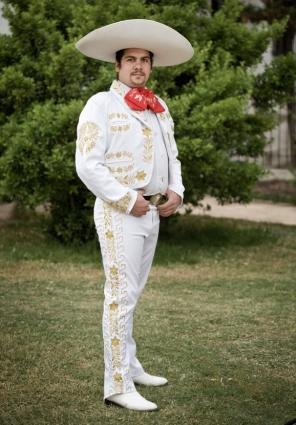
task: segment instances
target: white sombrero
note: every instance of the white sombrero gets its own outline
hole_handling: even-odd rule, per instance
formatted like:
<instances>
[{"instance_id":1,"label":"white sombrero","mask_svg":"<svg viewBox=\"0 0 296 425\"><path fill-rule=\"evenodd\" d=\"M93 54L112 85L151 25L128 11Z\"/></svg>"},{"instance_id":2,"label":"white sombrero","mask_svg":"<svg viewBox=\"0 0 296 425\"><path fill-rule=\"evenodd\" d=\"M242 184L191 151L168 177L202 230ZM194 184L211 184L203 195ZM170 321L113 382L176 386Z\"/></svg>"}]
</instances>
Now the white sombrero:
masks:
<instances>
[{"instance_id":1,"label":"white sombrero","mask_svg":"<svg viewBox=\"0 0 296 425\"><path fill-rule=\"evenodd\" d=\"M194 51L189 41L177 31L166 25L155 21L143 19L132 19L117 22L97 29L89 33L78 41L76 44L77 49L85 55L92 58L108 62L115 63L115 51L128 48L140 48L150 51L154 54L153 63L154 66L168 66L180 64L189 60L193 55Z\"/></svg>"}]
</instances>

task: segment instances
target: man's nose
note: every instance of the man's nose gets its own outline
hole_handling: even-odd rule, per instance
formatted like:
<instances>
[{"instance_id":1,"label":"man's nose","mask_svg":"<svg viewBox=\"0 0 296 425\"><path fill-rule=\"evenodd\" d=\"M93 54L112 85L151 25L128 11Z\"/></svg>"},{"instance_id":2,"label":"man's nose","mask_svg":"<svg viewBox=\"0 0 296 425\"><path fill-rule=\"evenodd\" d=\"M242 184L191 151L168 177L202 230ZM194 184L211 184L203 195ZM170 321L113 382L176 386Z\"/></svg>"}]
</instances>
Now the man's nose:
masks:
<instances>
[{"instance_id":1,"label":"man's nose","mask_svg":"<svg viewBox=\"0 0 296 425\"><path fill-rule=\"evenodd\" d=\"M136 60L134 64L135 69L141 69L142 67L142 62L140 60Z\"/></svg>"}]
</instances>

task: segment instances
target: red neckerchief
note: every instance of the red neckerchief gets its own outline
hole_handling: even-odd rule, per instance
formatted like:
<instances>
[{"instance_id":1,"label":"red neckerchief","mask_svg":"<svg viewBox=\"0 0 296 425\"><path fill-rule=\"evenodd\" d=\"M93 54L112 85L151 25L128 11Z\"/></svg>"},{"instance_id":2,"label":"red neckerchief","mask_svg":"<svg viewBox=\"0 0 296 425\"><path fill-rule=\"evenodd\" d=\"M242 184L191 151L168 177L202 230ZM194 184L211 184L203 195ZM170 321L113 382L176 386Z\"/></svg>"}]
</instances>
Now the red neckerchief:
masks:
<instances>
[{"instance_id":1,"label":"red neckerchief","mask_svg":"<svg viewBox=\"0 0 296 425\"><path fill-rule=\"evenodd\" d=\"M124 97L125 100L129 107L134 110L143 111L146 109L150 109L156 113L164 112L165 110L158 100L156 96L154 95L153 91L142 87L137 88L133 88L128 91Z\"/></svg>"}]
</instances>

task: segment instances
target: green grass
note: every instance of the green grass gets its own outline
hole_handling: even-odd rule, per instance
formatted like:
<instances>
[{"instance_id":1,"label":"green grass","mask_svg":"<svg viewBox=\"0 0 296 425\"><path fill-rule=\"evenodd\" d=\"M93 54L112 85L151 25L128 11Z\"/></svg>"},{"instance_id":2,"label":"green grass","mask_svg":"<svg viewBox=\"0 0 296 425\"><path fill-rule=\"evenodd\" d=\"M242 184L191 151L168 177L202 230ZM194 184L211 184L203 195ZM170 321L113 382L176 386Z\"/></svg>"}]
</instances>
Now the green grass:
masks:
<instances>
[{"instance_id":1,"label":"green grass","mask_svg":"<svg viewBox=\"0 0 296 425\"><path fill-rule=\"evenodd\" d=\"M63 246L42 233L43 222L36 220L10 222L0 226L1 354L1 385L0 424L61 424L78 425L99 424L238 425L280 425L296 415L295 393L296 379L296 340L295 327L296 293L296 227L261 224L187 216L171 222L164 230L158 246L155 264L135 317L135 333L138 344L138 355L148 372L164 374L169 380L169 385L162 388L139 388L142 394L159 405L160 411L140 413L113 407L105 407L102 401L103 368L101 328L103 289L103 275L97 243L93 242L83 246Z\"/></svg>"}]
</instances>

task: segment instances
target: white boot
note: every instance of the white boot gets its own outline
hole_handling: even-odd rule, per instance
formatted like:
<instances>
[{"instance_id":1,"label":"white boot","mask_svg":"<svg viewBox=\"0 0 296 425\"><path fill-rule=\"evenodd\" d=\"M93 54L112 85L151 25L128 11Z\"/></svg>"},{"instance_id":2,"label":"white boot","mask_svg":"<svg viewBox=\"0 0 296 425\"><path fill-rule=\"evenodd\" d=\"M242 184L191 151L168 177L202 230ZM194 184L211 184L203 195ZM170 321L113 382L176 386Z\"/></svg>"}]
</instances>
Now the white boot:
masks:
<instances>
[{"instance_id":1,"label":"white boot","mask_svg":"<svg viewBox=\"0 0 296 425\"><path fill-rule=\"evenodd\" d=\"M160 386L164 385L168 383L168 381L166 378L162 377L154 376L144 372L144 373L140 375L133 378L134 383L137 384L148 386Z\"/></svg>"},{"instance_id":2,"label":"white boot","mask_svg":"<svg viewBox=\"0 0 296 425\"><path fill-rule=\"evenodd\" d=\"M112 403L128 409L142 411L152 411L157 409L157 405L147 400L143 397L136 391L135 392L116 394L109 397L105 400L106 405L107 404L112 404Z\"/></svg>"}]
</instances>

